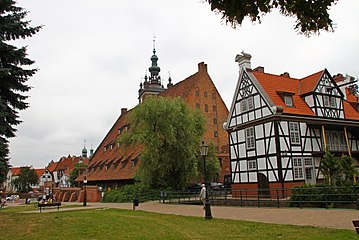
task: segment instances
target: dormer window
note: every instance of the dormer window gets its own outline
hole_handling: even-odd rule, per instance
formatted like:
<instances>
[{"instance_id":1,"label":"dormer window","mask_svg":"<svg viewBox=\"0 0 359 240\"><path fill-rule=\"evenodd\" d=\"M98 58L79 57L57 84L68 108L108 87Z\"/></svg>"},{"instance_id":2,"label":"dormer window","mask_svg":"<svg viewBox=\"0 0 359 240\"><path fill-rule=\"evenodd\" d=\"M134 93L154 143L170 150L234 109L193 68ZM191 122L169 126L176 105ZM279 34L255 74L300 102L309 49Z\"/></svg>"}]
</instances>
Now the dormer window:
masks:
<instances>
[{"instance_id":1,"label":"dormer window","mask_svg":"<svg viewBox=\"0 0 359 240\"><path fill-rule=\"evenodd\" d=\"M291 92L277 91L277 93L282 99L284 103L287 107L294 107L293 98L294 93Z\"/></svg>"},{"instance_id":2,"label":"dormer window","mask_svg":"<svg viewBox=\"0 0 359 240\"><path fill-rule=\"evenodd\" d=\"M284 101L285 105L289 107L293 107L293 99L291 95L284 95Z\"/></svg>"}]
</instances>

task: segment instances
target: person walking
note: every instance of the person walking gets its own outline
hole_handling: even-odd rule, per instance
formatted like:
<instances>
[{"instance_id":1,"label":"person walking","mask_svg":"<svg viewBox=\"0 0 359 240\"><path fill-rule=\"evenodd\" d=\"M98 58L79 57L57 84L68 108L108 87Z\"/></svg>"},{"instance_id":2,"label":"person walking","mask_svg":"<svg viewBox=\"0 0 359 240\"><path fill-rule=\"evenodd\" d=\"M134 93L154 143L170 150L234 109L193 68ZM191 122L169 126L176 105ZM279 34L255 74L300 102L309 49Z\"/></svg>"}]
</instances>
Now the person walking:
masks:
<instances>
[{"instance_id":1,"label":"person walking","mask_svg":"<svg viewBox=\"0 0 359 240\"><path fill-rule=\"evenodd\" d=\"M203 209L205 209L205 205L206 193L206 189L205 184L201 184L201 188L202 186L199 196L201 202L202 200L203 205Z\"/></svg>"}]
</instances>

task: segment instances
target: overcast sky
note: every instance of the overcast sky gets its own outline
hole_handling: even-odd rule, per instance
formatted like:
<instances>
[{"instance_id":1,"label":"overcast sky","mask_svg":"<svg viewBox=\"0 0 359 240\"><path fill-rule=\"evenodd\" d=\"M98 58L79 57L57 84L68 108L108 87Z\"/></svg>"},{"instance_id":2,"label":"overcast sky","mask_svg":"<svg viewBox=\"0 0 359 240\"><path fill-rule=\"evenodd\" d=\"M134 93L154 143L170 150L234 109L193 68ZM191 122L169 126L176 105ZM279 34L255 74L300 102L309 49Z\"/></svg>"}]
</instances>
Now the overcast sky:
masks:
<instances>
[{"instance_id":1,"label":"overcast sky","mask_svg":"<svg viewBox=\"0 0 359 240\"><path fill-rule=\"evenodd\" d=\"M241 27L234 29L224 23L220 16L210 11L209 5L198 0L106 0L102 1L86 0L39 0L23 1L19 0L18 5L29 11L27 19L32 21L32 26L43 25L43 29L31 38L15 42L19 45L28 45L28 56L36 62L33 66L39 69L36 75L27 83L34 88L28 92L30 107L19 114L23 123L17 127L17 137L10 140L10 164L14 166L32 165L36 168L44 168L51 160L58 161L61 156L80 155L86 139L86 148L97 148L118 117L121 108L133 108L138 102L138 91L140 82L151 63L153 36L156 35L156 47L162 79L167 83L169 71L174 84L197 72L197 63L204 61L208 66L208 71L229 109L238 77L238 67L234 60L237 53L244 51L252 55L252 67L264 66L267 73L280 74L286 71L290 73L291 77L301 78L326 68L332 74L341 73L359 77L359 13L359 0L341 0L330 11L331 16L336 25L336 31L332 33L325 33L308 38L295 32L293 27L295 20L274 12L266 15L261 24L253 24L247 19Z\"/></svg>"}]
</instances>

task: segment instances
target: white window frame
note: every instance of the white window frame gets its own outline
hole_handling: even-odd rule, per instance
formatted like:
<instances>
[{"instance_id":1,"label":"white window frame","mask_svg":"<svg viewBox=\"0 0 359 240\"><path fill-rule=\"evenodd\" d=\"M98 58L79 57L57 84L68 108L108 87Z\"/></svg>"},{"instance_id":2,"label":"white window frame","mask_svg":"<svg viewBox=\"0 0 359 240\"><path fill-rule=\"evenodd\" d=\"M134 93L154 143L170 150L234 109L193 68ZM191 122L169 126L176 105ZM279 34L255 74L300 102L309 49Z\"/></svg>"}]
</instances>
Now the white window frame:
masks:
<instances>
[{"instance_id":1,"label":"white window frame","mask_svg":"<svg viewBox=\"0 0 359 240\"><path fill-rule=\"evenodd\" d=\"M248 166L248 170L256 170L257 168L256 160L248 160L247 162Z\"/></svg>"},{"instance_id":2,"label":"white window frame","mask_svg":"<svg viewBox=\"0 0 359 240\"><path fill-rule=\"evenodd\" d=\"M241 112L246 112L251 110L254 109L254 100L253 96L250 96L250 97L243 99L242 100L240 104L241 108Z\"/></svg>"},{"instance_id":3,"label":"white window frame","mask_svg":"<svg viewBox=\"0 0 359 240\"><path fill-rule=\"evenodd\" d=\"M247 149L254 149L255 147L255 138L254 127L248 127L250 128L246 128L245 131L246 141L246 145Z\"/></svg>"},{"instance_id":4,"label":"white window frame","mask_svg":"<svg viewBox=\"0 0 359 240\"><path fill-rule=\"evenodd\" d=\"M300 138L299 123L297 122L289 122L289 128L290 140L291 144L300 144Z\"/></svg>"},{"instance_id":5,"label":"white window frame","mask_svg":"<svg viewBox=\"0 0 359 240\"><path fill-rule=\"evenodd\" d=\"M293 99L291 95L284 95L284 102L286 106L293 107Z\"/></svg>"},{"instance_id":6,"label":"white window frame","mask_svg":"<svg viewBox=\"0 0 359 240\"><path fill-rule=\"evenodd\" d=\"M303 163L303 159L300 157L294 157L293 160L293 176L295 180L304 180Z\"/></svg>"},{"instance_id":7,"label":"white window frame","mask_svg":"<svg viewBox=\"0 0 359 240\"><path fill-rule=\"evenodd\" d=\"M346 138L344 132L340 132L339 134L340 144L340 150L345 151L347 150L347 143Z\"/></svg>"}]
</instances>

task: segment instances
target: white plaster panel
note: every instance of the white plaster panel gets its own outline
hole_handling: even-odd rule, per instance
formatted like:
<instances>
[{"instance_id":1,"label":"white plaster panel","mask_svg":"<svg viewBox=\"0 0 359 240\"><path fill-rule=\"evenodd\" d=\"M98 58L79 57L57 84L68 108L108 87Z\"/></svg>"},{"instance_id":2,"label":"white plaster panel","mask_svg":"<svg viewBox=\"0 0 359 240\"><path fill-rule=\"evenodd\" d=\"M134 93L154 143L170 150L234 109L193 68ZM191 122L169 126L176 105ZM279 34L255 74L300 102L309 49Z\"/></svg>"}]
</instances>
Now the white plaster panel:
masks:
<instances>
[{"instance_id":1,"label":"white plaster panel","mask_svg":"<svg viewBox=\"0 0 359 240\"><path fill-rule=\"evenodd\" d=\"M288 125L287 121L281 121L280 124L281 128L283 132L283 134L287 135L288 133Z\"/></svg>"},{"instance_id":2,"label":"white plaster panel","mask_svg":"<svg viewBox=\"0 0 359 240\"><path fill-rule=\"evenodd\" d=\"M301 134L302 136L306 134L307 126L307 124L305 123L300 123L300 128Z\"/></svg>"},{"instance_id":3,"label":"white plaster panel","mask_svg":"<svg viewBox=\"0 0 359 240\"><path fill-rule=\"evenodd\" d=\"M255 111L256 119L258 119L262 117L261 114L261 110L257 110Z\"/></svg>"},{"instance_id":4,"label":"white plaster panel","mask_svg":"<svg viewBox=\"0 0 359 240\"><path fill-rule=\"evenodd\" d=\"M237 132L232 132L231 134L231 138L230 138L232 142L232 138L233 139L233 143L237 143L238 142L237 139Z\"/></svg>"},{"instance_id":5,"label":"white plaster panel","mask_svg":"<svg viewBox=\"0 0 359 240\"><path fill-rule=\"evenodd\" d=\"M240 116L237 116L236 118L237 122L237 126L238 125L242 124L242 120Z\"/></svg>"},{"instance_id":6,"label":"white plaster panel","mask_svg":"<svg viewBox=\"0 0 359 240\"><path fill-rule=\"evenodd\" d=\"M322 146L319 146L318 142L316 140L312 140L313 142L313 151L320 151L320 147Z\"/></svg>"},{"instance_id":7,"label":"white plaster panel","mask_svg":"<svg viewBox=\"0 0 359 240\"><path fill-rule=\"evenodd\" d=\"M257 173L255 172L250 172L249 175L249 182L257 182Z\"/></svg>"},{"instance_id":8,"label":"white plaster panel","mask_svg":"<svg viewBox=\"0 0 359 240\"><path fill-rule=\"evenodd\" d=\"M270 163L272 164L273 168L277 168L277 161L276 157L273 157L269 158ZM269 167L270 167L270 166L268 163Z\"/></svg>"},{"instance_id":9,"label":"white plaster panel","mask_svg":"<svg viewBox=\"0 0 359 240\"><path fill-rule=\"evenodd\" d=\"M271 127L271 123L266 123L264 124L265 128L265 134L266 136L270 136L271 135L270 131Z\"/></svg>"},{"instance_id":10,"label":"white plaster panel","mask_svg":"<svg viewBox=\"0 0 359 240\"><path fill-rule=\"evenodd\" d=\"M237 114L241 113L240 105L239 101L237 104L236 102L235 109L236 113L239 113Z\"/></svg>"},{"instance_id":11,"label":"white plaster panel","mask_svg":"<svg viewBox=\"0 0 359 240\"><path fill-rule=\"evenodd\" d=\"M247 173L241 173L241 182L243 183L248 182L248 178Z\"/></svg>"},{"instance_id":12,"label":"white plaster panel","mask_svg":"<svg viewBox=\"0 0 359 240\"><path fill-rule=\"evenodd\" d=\"M265 107L264 109L263 107L263 117L267 116L271 114L271 110L270 112L269 108Z\"/></svg>"},{"instance_id":13,"label":"white plaster panel","mask_svg":"<svg viewBox=\"0 0 359 240\"><path fill-rule=\"evenodd\" d=\"M240 170L243 171L247 171L247 161L246 160L242 160L241 162L240 160Z\"/></svg>"},{"instance_id":14,"label":"white plaster panel","mask_svg":"<svg viewBox=\"0 0 359 240\"><path fill-rule=\"evenodd\" d=\"M259 125L255 126L255 132L257 140L258 138L262 138L264 137L263 134L264 136L263 131L263 125Z\"/></svg>"},{"instance_id":15,"label":"white plaster panel","mask_svg":"<svg viewBox=\"0 0 359 240\"><path fill-rule=\"evenodd\" d=\"M305 144L304 148L305 146L305 150L310 151L311 151L311 140L310 139L306 139Z\"/></svg>"},{"instance_id":16,"label":"white plaster panel","mask_svg":"<svg viewBox=\"0 0 359 240\"><path fill-rule=\"evenodd\" d=\"M244 141L245 139L245 134L243 129L239 131L238 130L238 135L239 141Z\"/></svg>"},{"instance_id":17,"label":"white plaster panel","mask_svg":"<svg viewBox=\"0 0 359 240\"><path fill-rule=\"evenodd\" d=\"M301 151L301 147L299 146L292 146L292 150L295 151Z\"/></svg>"},{"instance_id":18,"label":"white plaster panel","mask_svg":"<svg viewBox=\"0 0 359 240\"><path fill-rule=\"evenodd\" d=\"M256 142L257 154L260 155L265 154L265 147L264 140L259 140Z\"/></svg>"},{"instance_id":19,"label":"white plaster panel","mask_svg":"<svg viewBox=\"0 0 359 240\"><path fill-rule=\"evenodd\" d=\"M285 178L285 181L293 181L293 175L291 170L288 170Z\"/></svg>"},{"instance_id":20,"label":"white plaster panel","mask_svg":"<svg viewBox=\"0 0 359 240\"><path fill-rule=\"evenodd\" d=\"M280 137L280 140L279 138L281 148L286 147L286 143L284 137Z\"/></svg>"},{"instance_id":21,"label":"white plaster panel","mask_svg":"<svg viewBox=\"0 0 359 240\"><path fill-rule=\"evenodd\" d=\"M275 139L273 138L270 139L271 143L269 149L269 153L276 153Z\"/></svg>"},{"instance_id":22,"label":"white plaster panel","mask_svg":"<svg viewBox=\"0 0 359 240\"><path fill-rule=\"evenodd\" d=\"M235 126L235 118L231 118L229 126L231 127Z\"/></svg>"},{"instance_id":23,"label":"white plaster panel","mask_svg":"<svg viewBox=\"0 0 359 240\"><path fill-rule=\"evenodd\" d=\"M248 115L247 114L243 114L243 121L244 123L248 121Z\"/></svg>"},{"instance_id":24,"label":"white plaster panel","mask_svg":"<svg viewBox=\"0 0 359 240\"><path fill-rule=\"evenodd\" d=\"M237 157L235 150L235 146L230 146L230 151L231 159L236 159Z\"/></svg>"},{"instance_id":25,"label":"white plaster panel","mask_svg":"<svg viewBox=\"0 0 359 240\"><path fill-rule=\"evenodd\" d=\"M259 108L260 106L260 95L256 95L255 97L254 95L254 104L255 108Z\"/></svg>"},{"instance_id":26,"label":"white plaster panel","mask_svg":"<svg viewBox=\"0 0 359 240\"><path fill-rule=\"evenodd\" d=\"M245 143L241 143L243 144L239 144L239 157L241 158L246 157L246 152Z\"/></svg>"},{"instance_id":27,"label":"white plaster panel","mask_svg":"<svg viewBox=\"0 0 359 240\"><path fill-rule=\"evenodd\" d=\"M239 183L239 173L235 173L234 176L234 180L233 178L234 182L235 183Z\"/></svg>"},{"instance_id":28,"label":"white plaster panel","mask_svg":"<svg viewBox=\"0 0 359 240\"><path fill-rule=\"evenodd\" d=\"M272 182L276 181L275 175L273 171L269 171L268 174L268 178L270 182ZM275 172L277 172L276 170Z\"/></svg>"},{"instance_id":29,"label":"white plaster panel","mask_svg":"<svg viewBox=\"0 0 359 240\"><path fill-rule=\"evenodd\" d=\"M256 155L254 150L249 151L247 152L248 156L248 157L252 157Z\"/></svg>"},{"instance_id":30,"label":"white plaster panel","mask_svg":"<svg viewBox=\"0 0 359 240\"><path fill-rule=\"evenodd\" d=\"M237 161L233 161L232 160L231 165L232 172L235 172L239 170L237 167Z\"/></svg>"},{"instance_id":31,"label":"white plaster panel","mask_svg":"<svg viewBox=\"0 0 359 240\"><path fill-rule=\"evenodd\" d=\"M257 166L258 170L265 170L266 168L266 159L264 158L258 158L257 161Z\"/></svg>"},{"instance_id":32,"label":"white plaster panel","mask_svg":"<svg viewBox=\"0 0 359 240\"><path fill-rule=\"evenodd\" d=\"M249 112L248 116L249 114L249 119L247 120L251 121L255 119L254 114L254 112L253 111Z\"/></svg>"},{"instance_id":33,"label":"white plaster panel","mask_svg":"<svg viewBox=\"0 0 359 240\"><path fill-rule=\"evenodd\" d=\"M282 167L285 168L286 168L289 160L289 157L285 157L281 158L282 163ZM290 164L287 166L290 167Z\"/></svg>"}]
</instances>

